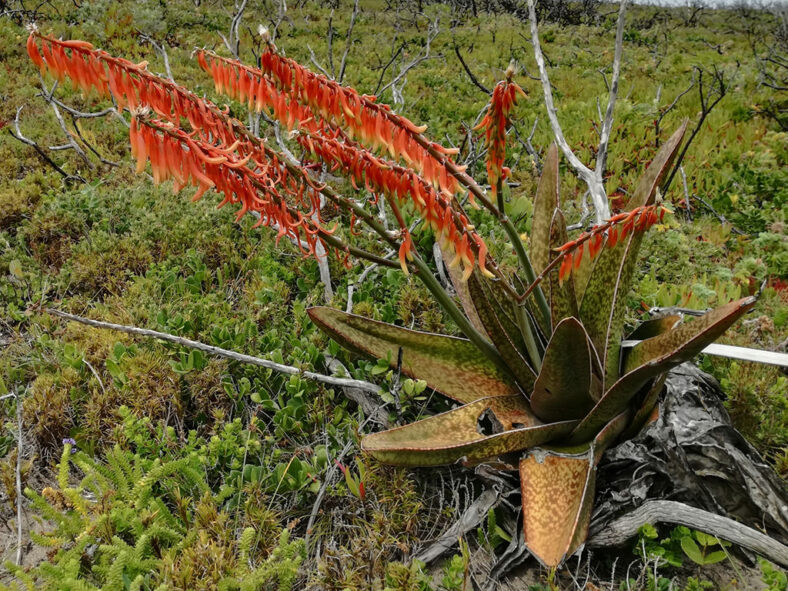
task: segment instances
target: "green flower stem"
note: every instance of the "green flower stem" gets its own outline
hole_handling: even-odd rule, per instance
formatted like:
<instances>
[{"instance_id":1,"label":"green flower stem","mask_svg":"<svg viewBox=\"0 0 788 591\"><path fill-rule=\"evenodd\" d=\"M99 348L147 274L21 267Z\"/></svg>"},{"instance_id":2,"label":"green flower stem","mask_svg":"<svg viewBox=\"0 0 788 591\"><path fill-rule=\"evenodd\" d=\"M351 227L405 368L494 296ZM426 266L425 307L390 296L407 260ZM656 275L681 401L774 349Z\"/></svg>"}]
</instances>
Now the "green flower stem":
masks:
<instances>
[{"instance_id":1,"label":"green flower stem","mask_svg":"<svg viewBox=\"0 0 788 591\"><path fill-rule=\"evenodd\" d=\"M511 371L493 345L480 333L475 329L468 319L436 279L424 261L416 253L412 262L416 268L416 274L460 329L463 334L489 359L500 369L508 375L512 375Z\"/></svg>"},{"instance_id":2,"label":"green flower stem","mask_svg":"<svg viewBox=\"0 0 788 591\"><path fill-rule=\"evenodd\" d=\"M542 360L526 310L524 304L515 304L516 316L517 323L524 338L527 351L536 372L538 374L541 368Z\"/></svg>"}]
</instances>

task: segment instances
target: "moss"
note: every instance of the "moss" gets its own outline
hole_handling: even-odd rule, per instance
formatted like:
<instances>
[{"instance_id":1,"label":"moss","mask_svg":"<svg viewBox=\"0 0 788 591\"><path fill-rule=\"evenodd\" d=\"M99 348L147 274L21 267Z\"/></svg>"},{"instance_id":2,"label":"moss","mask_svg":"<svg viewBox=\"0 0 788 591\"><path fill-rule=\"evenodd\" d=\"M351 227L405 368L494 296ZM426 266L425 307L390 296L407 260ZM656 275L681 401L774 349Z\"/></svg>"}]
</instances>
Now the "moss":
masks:
<instances>
[{"instance_id":1,"label":"moss","mask_svg":"<svg viewBox=\"0 0 788 591\"><path fill-rule=\"evenodd\" d=\"M24 400L24 422L35 438L41 450L42 456L51 457L52 452L61 448L63 439L69 437L71 430L76 424L71 400L73 394L81 388L82 381L78 373L71 368L66 368L53 374L48 373L40 375L32 384L28 395Z\"/></svg>"}]
</instances>

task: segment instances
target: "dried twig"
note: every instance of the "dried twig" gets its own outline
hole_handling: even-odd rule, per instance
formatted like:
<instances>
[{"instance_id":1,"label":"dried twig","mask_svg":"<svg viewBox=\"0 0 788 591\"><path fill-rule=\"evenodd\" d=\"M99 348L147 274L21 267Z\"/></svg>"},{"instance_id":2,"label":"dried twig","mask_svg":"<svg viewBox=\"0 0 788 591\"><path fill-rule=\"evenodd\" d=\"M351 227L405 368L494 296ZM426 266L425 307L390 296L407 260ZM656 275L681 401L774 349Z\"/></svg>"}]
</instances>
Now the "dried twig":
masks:
<instances>
[{"instance_id":1,"label":"dried twig","mask_svg":"<svg viewBox=\"0 0 788 591\"><path fill-rule=\"evenodd\" d=\"M48 313L64 319L81 323L93 327L112 330L161 340L182 346L203 351L209 354L261 367L289 375L299 375L305 378L333 386L357 388L364 391L376 393L380 392L380 387L367 381L325 375L308 371L303 371L295 367L209 345L204 343L162 332L131 326L99 321L87 318L50 308L43 308Z\"/></svg>"},{"instance_id":2,"label":"dried twig","mask_svg":"<svg viewBox=\"0 0 788 591\"><path fill-rule=\"evenodd\" d=\"M607 149L617 91L623 40L623 29L627 0L623 0L620 7L617 27L615 55L613 67L613 79L610 86L611 90L608 100L607 113L602 125L596 170L592 170L580 161L569 146L558 120L550 82L545 65L545 58L540 45L534 0L528 0L531 36L535 59L539 70L547 112L556 143L579 178L585 182L590 193L598 224L604 223L611 215L603 180Z\"/></svg>"},{"instance_id":3,"label":"dried twig","mask_svg":"<svg viewBox=\"0 0 788 591\"><path fill-rule=\"evenodd\" d=\"M167 50L164 44L160 44L149 35L139 30L138 31L141 41L149 43L163 58L164 65L167 78L174 82L174 78L171 71Z\"/></svg>"},{"instance_id":4,"label":"dried twig","mask_svg":"<svg viewBox=\"0 0 788 591\"><path fill-rule=\"evenodd\" d=\"M714 66L712 72L712 82L707 87L704 83L704 74L709 74L703 68L696 66L698 90L701 107L701 114L689 137L678 155L668 176L661 189L665 195L674 178L690 146L699 132L705 120L715 107L727 93L729 84L725 79L725 73Z\"/></svg>"},{"instance_id":5,"label":"dried twig","mask_svg":"<svg viewBox=\"0 0 788 591\"><path fill-rule=\"evenodd\" d=\"M242 0L239 6L238 2L235 3L235 9L230 27L229 35L226 38L221 32L219 34L228 50L236 59L240 59L239 54L240 45L239 28L248 0Z\"/></svg>"},{"instance_id":6,"label":"dried twig","mask_svg":"<svg viewBox=\"0 0 788 591\"><path fill-rule=\"evenodd\" d=\"M619 10L619 14L617 22L613 68L609 90L608 102L604 118L601 129L599 146L597 151L596 172L599 179L603 179L605 174L608 151L609 141L612 128L614 108L617 96L618 90L620 71L623 49L623 37L625 17L628 0L621 0Z\"/></svg>"},{"instance_id":7,"label":"dried twig","mask_svg":"<svg viewBox=\"0 0 788 591\"><path fill-rule=\"evenodd\" d=\"M769 536L727 517L722 516L675 501L653 500L645 503L633 511L606 524L599 531L594 531L594 523L591 527L592 531L587 543L589 547L606 547L622 545L637 534L639 528L648 523L653 524L660 522L673 523L704 531L748 549L784 567L788 567L788 548Z\"/></svg>"},{"instance_id":8,"label":"dried twig","mask_svg":"<svg viewBox=\"0 0 788 591\"><path fill-rule=\"evenodd\" d=\"M393 102L401 104L405 102L402 96L402 87L395 86L405 78L408 72L426 60L441 57L441 55L431 55L431 44L437 36L440 31L439 26L439 18L437 18L429 24L426 38L424 48L412 61L407 64L401 64L399 72L392 80L378 91L378 96L382 95L386 90L391 89L394 98Z\"/></svg>"},{"instance_id":9,"label":"dried twig","mask_svg":"<svg viewBox=\"0 0 788 591\"><path fill-rule=\"evenodd\" d=\"M352 42L352 33L355 21L359 11L359 0L355 0L353 10L351 15L346 37L346 42L345 47L341 61L337 82L341 84L344 78L346 66L346 62Z\"/></svg>"},{"instance_id":10,"label":"dried twig","mask_svg":"<svg viewBox=\"0 0 788 591\"><path fill-rule=\"evenodd\" d=\"M9 133L18 140L27 145L33 147L42 158L60 174L64 177L66 181L75 180L84 183L88 182L83 177L77 174L73 175L68 173L52 160L43 148L42 148L34 141L24 136L20 129L19 116L24 106L19 106L17 110L14 122L15 131L9 129Z\"/></svg>"},{"instance_id":11,"label":"dried twig","mask_svg":"<svg viewBox=\"0 0 788 591\"><path fill-rule=\"evenodd\" d=\"M461 64L471 80L473 84L479 88L482 91L488 95L492 94L492 91L485 86L478 80L469 67L463 58L457 45L453 40L454 51Z\"/></svg>"}]
</instances>

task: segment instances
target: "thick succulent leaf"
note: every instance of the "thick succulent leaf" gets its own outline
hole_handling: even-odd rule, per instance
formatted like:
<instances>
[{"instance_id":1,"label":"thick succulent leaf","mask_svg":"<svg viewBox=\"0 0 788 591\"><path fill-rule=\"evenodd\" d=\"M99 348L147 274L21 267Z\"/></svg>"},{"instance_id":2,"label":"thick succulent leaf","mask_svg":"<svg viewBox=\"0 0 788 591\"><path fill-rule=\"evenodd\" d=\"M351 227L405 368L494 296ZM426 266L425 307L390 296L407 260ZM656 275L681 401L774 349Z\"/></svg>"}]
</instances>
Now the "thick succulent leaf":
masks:
<instances>
[{"instance_id":1,"label":"thick succulent leaf","mask_svg":"<svg viewBox=\"0 0 788 591\"><path fill-rule=\"evenodd\" d=\"M630 351L625 362L625 373L605 394L588 415L571 435L570 442L576 443L588 440L608 421L626 407L634 396L649 380L697 355L702 349L715 340L740 317L754 306L757 298L747 297L720 307L704 315L663 334L641 342Z\"/></svg>"},{"instance_id":2,"label":"thick succulent leaf","mask_svg":"<svg viewBox=\"0 0 788 591\"><path fill-rule=\"evenodd\" d=\"M595 355L582 324L575 318L566 318L557 325L545 352L540 372L531 395L531 409L543 421L554 421L570 419L582 419L593 407L595 402L590 393L591 389L593 365L592 359Z\"/></svg>"},{"instance_id":3,"label":"thick succulent leaf","mask_svg":"<svg viewBox=\"0 0 788 591\"><path fill-rule=\"evenodd\" d=\"M389 358L392 369L396 367L400 348L402 348L402 373L413 378L425 380L430 387L445 395L461 402L471 402L485 397L510 395L520 392L512 376L504 374L469 341L464 339L415 331L380 322L326 307L313 307L307 310L314 323L340 344L359 353L375 358Z\"/></svg>"},{"instance_id":4,"label":"thick succulent leaf","mask_svg":"<svg viewBox=\"0 0 788 591\"><path fill-rule=\"evenodd\" d=\"M750 296L727 304L709 312L702 316L683 323L671 330L645 340L631 348L626 356L624 364L625 374L633 371L648 363L661 359L678 351L683 351L685 360L692 357L717 338L742 315L751 309L757 301L756 297Z\"/></svg>"},{"instance_id":5,"label":"thick succulent leaf","mask_svg":"<svg viewBox=\"0 0 788 591\"><path fill-rule=\"evenodd\" d=\"M640 180L626 206L626 210L631 210L635 208L653 203L655 194L664 177L669 171L685 133L688 122L686 118L677 130L660 149Z\"/></svg>"},{"instance_id":6,"label":"thick succulent leaf","mask_svg":"<svg viewBox=\"0 0 788 591\"><path fill-rule=\"evenodd\" d=\"M546 283L546 294L549 298L551 313L552 326L556 327L562 319L570 317L579 317L575 288L575 274L571 275L562 282L559 279L559 269L555 268L548 276ZM556 209L551 222L549 244L551 250L565 244L568 240L565 219L560 209Z\"/></svg>"},{"instance_id":7,"label":"thick succulent leaf","mask_svg":"<svg viewBox=\"0 0 788 591\"><path fill-rule=\"evenodd\" d=\"M521 353L525 354L525 343L515 317L515 305L501 286L501 281L488 279L479 273L471 276L468 280L468 288L473 301L487 313L492 314L497 320L496 326L500 326L505 332L509 339Z\"/></svg>"},{"instance_id":8,"label":"thick succulent leaf","mask_svg":"<svg viewBox=\"0 0 788 591\"><path fill-rule=\"evenodd\" d=\"M468 285L472 299L488 335L503 359L514 375L524 392L530 392L536 379L536 373L532 368L524 355L524 346L519 329L513 322L501 303L487 287L485 279L471 277L468 281Z\"/></svg>"},{"instance_id":9,"label":"thick succulent leaf","mask_svg":"<svg viewBox=\"0 0 788 591\"><path fill-rule=\"evenodd\" d=\"M593 450L590 445L585 453L574 455L562 454L554 451L539 449L532 450L520 462L520 474L522 497L524 537L527 547L542 564L549 568L557 567L584 542L587 534L593 502L596 471Z\"/></svg>"},{"instance_id":10,"label":"thick succulent leaf","mask_svg":"<svg viewBox=\"0 0 788 591\"><path fill-rule=\"evenodd\" d=\"M462 272L459 267L449 268L449 264L455 255L439 243L438 243L445 265L449 279L454 287L457 297L466 316L471 323L473 327L483 335L488 336L484 327L480 319L475 306L472 300L468 286L468 282L462 279ZM481 280L482 275L476 266L471 274Z\"/></svg>"},{"instance_id":11,"label":"thick succulent leaf","mask_svg":"<svg viewBox=\"0 0 788 591\"><path fill-rule=\"evenodd\" d=\"M618 438L623 433L630 423L630 419L633 413L628 409L626 409L611 420L596 436L593 441L594 460L595 464L599 463L604 453Z\"/></svg>"},{"instance_id":12,"label":"thick succulent leaf","mask_svg":"<svg viewBox=\"0 0 788 591\"><path fill-rule=\"evenodd\" d=\"M536 274L541 273L549 263L552 257L550 240L552 224L555 210L559 207L559 176L558 153L557 146L553 143L549 148L546 155L534 202L534 207L530 240L530 256L533 268Z\"/></svg>"},{"instance_id":13,"label":"thick succulent leaf","mask_svg":"<svg viewBox=\"0 0 788 591\"><path fill-rule=\"evenodd\" d=\"M539 445L566 435L577 425L577 421L542 424L532 414L525 399L520 396L486 398L450 411L401 427L367 436L362 441L362 448L380 461L396 465L423 467L450 464L459 461L474 462Z\"/></svg>"},{"instance_id":14,"label":"thick succulent leaf","mask_svg":"<svg viewBox=\"0 0 788 591\"><path fill-rule=\"evenodd\" d=\"M646 424L651 416L659 400L659 397L664 387L667 376L667 371L655 378L653 382L649 387L641 403L635 412L631 422L624 433L622 438L627 439L634 438Z\"/></svg>"},{"instance_id":15,"label":"thick succulent leaf","mask_svg":"<svg viewBox=\"0 0 788 591\"><path fill-rule=\"evenodd\" d=\"M664 317L647 320L643 322L631 333L627 336L627 340L645 340L659 335L675 328L682 319L681 315L669 315Z\"/></svg>"},{"instance_id":16,"label":"thick succulent leaf","mask_svg":"<svg viewBox=\"0 0 788 591\"><path fill-rule=\"evenodd\" d=\"M605 373L605 388L620 376L620 343L623 329L625 308L624 299L629 291L638 253L643 236L642 232L631 232L626 239L621 241L613 248L603 248L594 265L584 293L580 311L580 317L601 357ZM686 123L663 145L640 181L629 204L632 208L652 203L657 188L675 156L686 128Z\"/></svg>"}]
</instances>

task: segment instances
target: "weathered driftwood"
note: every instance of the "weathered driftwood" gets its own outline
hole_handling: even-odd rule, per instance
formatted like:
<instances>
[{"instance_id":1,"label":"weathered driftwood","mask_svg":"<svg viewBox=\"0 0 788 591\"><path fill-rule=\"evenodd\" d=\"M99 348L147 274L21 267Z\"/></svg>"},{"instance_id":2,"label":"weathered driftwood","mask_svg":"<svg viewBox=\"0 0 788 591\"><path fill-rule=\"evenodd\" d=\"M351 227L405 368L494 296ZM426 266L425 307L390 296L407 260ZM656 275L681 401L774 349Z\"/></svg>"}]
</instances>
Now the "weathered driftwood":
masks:
<instances>
[{"instance_id":1,"label":"weathered driftwood","mask_svg":"<svg viewBox=\"0 0 788 591\"><path fill-rule=\"evenodd\" d=\"M666 523L677 524L710 533L721 539L731 541L760 555L781 566L788 567L788 547L766 535L729 518L714 514L679 502L663 500L648 501L638 508L604 525L603 529L593 532L587 543L588 547L607 547L624 545L638 533L639 528L646 524Z\"/></svg>"}]
</instances>

